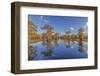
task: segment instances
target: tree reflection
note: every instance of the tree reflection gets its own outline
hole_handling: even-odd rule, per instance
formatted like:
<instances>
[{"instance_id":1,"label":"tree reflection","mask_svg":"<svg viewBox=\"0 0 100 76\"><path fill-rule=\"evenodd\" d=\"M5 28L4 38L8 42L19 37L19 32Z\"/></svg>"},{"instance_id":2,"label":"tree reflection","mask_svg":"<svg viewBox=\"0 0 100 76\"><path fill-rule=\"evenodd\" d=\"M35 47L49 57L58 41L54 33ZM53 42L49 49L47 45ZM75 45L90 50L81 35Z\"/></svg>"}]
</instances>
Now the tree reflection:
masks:
<instances>
[{"instance_id":1,"label":"tree reflection","mask_svg":"<svg viewBox=\"0 0 100 76\"><path fill-rule=\"evenodd\" d=\"M54 51L54 46L55 48L60 44L58 43L59 39L56 40L44 40L42 43L42 45L46 47L47 50L42 52L41 53L45 56L52 56ZM66 48L70 48L70 50L73 46L78 45L79 47L79 49L77 49L81 52L84 52L85 48L84 45L84 41L80 40L81 39L77 40L78 44L71 40L69 36L69 39L65 40L64 41L64 42L66 46Z\"/></svg>"},{"instance_id":2,"label":"tree reflection","mask_svg":"<svg viewBox=\"0 0 100 76\"><path fill-rule=\"evenodd\" d=\"M52 56L52 55L54 51L53 52L54 47L57 47L59 45L58 42L59 41L58 38L53 39L55 40L43 40L42 44L44 47L45 45L47 50L42 52L43 55L46 56Z\"/></svg>"},{"instance_id":3,"label":"tree reflection","mask_svg":"<svg viewBox=\"0 0 100 76\"><path fill-rule=\"evenodd\" d=\"M35 46L28 46L28 60L32 60L37 56L36 51L37 53L37 47Z\"/></svg>"},{"instance_id":4,"label":"tree reflection","mask_svg":"<svg viewBox=\"0 0 100 76\"><path fill-rule=\"evenodd\" d=\"M46 40L48 41L43 41L43 45L47 47L45 48L48 50L41 52L44 56L52 56L53 52L53 44L51 40Z\"/></svg>"},{"instance_id":5,"label":"tree reflection","mask_svg":"<svg viewBox=\"0 0 100 76\"><path fill-rule=\"evenodd\" d=\"M79 41L78 45L79 43L79 50L80 52L84 52L85 48L84 50L84 42L83 41Z\"/></svg>"},{"instance_id":6,"label":"tree reflection","mask_svg":"<svg viewBox=\"0 0 100 76\"><path fill-rule=\"evenodd\" d=\"M54 42L55 46L59 46L59 42L58 44L59 39L58 39L54 40Z\"/></svg>"},{"instance_id":7,"label":"tree reflection","mask_svg":"<svg viewBox=\"0 0 100 76\"><path fill-rule=\"evenodd\" d=\"M86 49L85 48L84 41L78 41L77 40L78 44L74 42L70 41L65 41L66 48L71 48L77 45L79 46L78 49L80 52L84 52Z\"/></svg>"},{"instance_id":8,"label":"tree reflection","mask_svg":"<svg viewBox=\"0 0 100 76\"><path fill-rule=\"evenodd\" d=\"M72 46L71 41L66 41L66 48L71 48Z\"/></svg>"}]
</instances>

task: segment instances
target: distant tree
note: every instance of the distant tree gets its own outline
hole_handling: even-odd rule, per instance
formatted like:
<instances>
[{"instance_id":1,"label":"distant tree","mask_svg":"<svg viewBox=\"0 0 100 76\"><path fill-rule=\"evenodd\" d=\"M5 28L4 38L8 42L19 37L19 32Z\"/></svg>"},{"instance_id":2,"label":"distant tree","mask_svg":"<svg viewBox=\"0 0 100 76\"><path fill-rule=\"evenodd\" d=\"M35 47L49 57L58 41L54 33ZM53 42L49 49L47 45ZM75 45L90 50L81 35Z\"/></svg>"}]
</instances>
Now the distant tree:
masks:
<instances>
[{"instance_id":1,"label":"distant tree","mask_svg":"<svg viewBox=\"0 0 100 76\"><path fill-rule=\"evenodd\" d=\"M68 31L67 30L66 35L70 35L71 33L72 32Z\"/></svg>"},{"instance_id":2,"label":"distant tree","mask_svg":"<svg viewBox=\"0 0 100 76\"><path fill-rule=\"evenodd\" d=\"M59 37L59 33L55 33L55 38L58 39Z\"/></svg>"},{"instance_id":3,"label":"distant tree","mask_svg":"<svg viewBox=\"0 0 100 76\"><path fill-rule=\"evenodd\" d=\"M70 30L69 32L68 30L65 35L65 38L69 41L72 39L71 34Z\"/></svg>"},{"instance_id":4,"label":"distant tree","mask_svg":"<svg viewBox=\"0 0 100 76\"><path fill-rule=\"evenodd\" d=\"M84 34L85 36L84 31L84 29L82 27L79 29L78 36L80 41L83 41L84 39Z\"/></svg>"},{"instance_id":5,"label":"distant tree","mask_svg":"<svg viewBox=\"0 0 100 76\"><path fill-rule=\"evenodd\" d=\"M30 19L28 22L28 27L30 32L37 32L37 27Z\"/></svg>"},{"instance_id":6,"label":"distant tree","mask_svg":"<svg viewBox=\"0 0 100 76\"><path fill-rule=\"evenodd\" d=\"M48 32L53 30L55 28L51 27L51 24L50 26L47 22L42 28L41 26L41 29L46 30Z\"/></svg>"}]
</instances>

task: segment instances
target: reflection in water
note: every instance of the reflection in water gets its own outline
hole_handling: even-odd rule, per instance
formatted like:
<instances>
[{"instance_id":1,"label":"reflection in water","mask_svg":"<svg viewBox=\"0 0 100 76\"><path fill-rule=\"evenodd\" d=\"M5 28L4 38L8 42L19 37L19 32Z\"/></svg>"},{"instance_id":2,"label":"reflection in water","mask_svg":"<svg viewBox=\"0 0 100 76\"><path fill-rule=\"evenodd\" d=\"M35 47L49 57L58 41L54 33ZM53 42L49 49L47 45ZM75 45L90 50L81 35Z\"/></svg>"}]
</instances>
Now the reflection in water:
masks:
<instances>
[{"instance_id":1,"label":"reflection in water","mask_svg":"<svg viewBox=\"0 0 100 76\"><path fill-rule=\"evenodd\" d=\"M66 41L66 48L71 48L72 44L71 41Z\"/></svg>"},{"instance_id":2,"label":"reflection in water","mask_svg":"<svg viewBox=\"0 0 100 76\"><path fill-rule=\"evenodd\" d=\"M56 39L55 41L54 39L55 46L59 46L58 41L58 39Z\"/></svg>"},{"instance_id":3,"label":"reflection in water","mask_svg":"<svg viewBox=\"0 0 100 76\"><path fill-rule=\"evenodd\" d=\"M46 57L44 58L53 57L53 54L54 56L57 52L62 51L62 53L65 52L70 51L68 52L72 52L73 51L74 53L74 49L78 54L78 51L81 53L79 54L84 53L84 58L88 56L87 55L86 50L87 50L85 46L87 45L83 43L85 43L85 41L79 41L81 40L75 41L68 40L70 41L66 40L58 39L56 40L45 40L40 43L40 42L36 45L29 46L29 54L28 52L29 56L29 60L39 60L38 56L39 58L41 55L41 58L43 57L42 56ZM71 55L69 54L65 53L68 54L65 56ZM67 58L71 58L73 57L69 57ZM65 57L63 58L62 56L63 60ZM40 60L44 60L42 59L40 59ZM39 53L40 50L40 55ZM59 54L58 56L60 56ZM57 57L56 59L58 59Z\"/></svg>"},{"instance_id":4,"label":"reflection in water","mask_svg":"<svg viewBox=\"0 0 100 76\"><path fill-rule=\"evenodd\" d=\"M85 45L83 41L81 41L77 44L79 44L79 50L80 52L84 52L86 49Z\"/></svg>"},{"instance_id":5,"label":"reflection in water","mask_svg":"<svg viewBox=\"0 0 100 76\"><path fill-rule=\"evenodd\" d=\"M85 50L85 44L84 43L86 42L82 41L78 41L78 43L79 49L78 49L80 52L84 52ZM74 44L77 44L73 41L66 41L65 44L66 44L66 48L72 48Z\"/></svg>"},{"instance_id":6,"label":"reflection in water","mask_svg":"<svg viewBox=\"0 0 100 76\"><path fill-rule=\"evenodd\" d=\"M53 46L54 46L52 41L48 40L47 41L43 41L42 43L45 47L46 45L47 50L46 48L46 51L40 52L45 56L51 56L53 53ZM56 43L57 45L57 42Z\"/></svg>"},{"instance_id":7,"label":"reflection in water","mask_svg":"<svg viewBox=\"0 0 100 76\"><path fill-rule=\"evenodd\" d=\"M53 52L52 50L46 50L48 51L40 52L45 56L52 56Z\"/></svg>"},{"instance_id":8,"label":"reflection in water","mask_svg":"<svg viewBox=\"0 0 100 76\"><path fill-rule=\"evenodd\" d=\"M45 56L52 56L53 52L53 48L54 46L58 46L59 44L58 45L58 40L51 41L49 40L45 41L45 39L42 43L42 45L46 47L46 51L42 51L41 54L43 54ZM37 50L37 47L35 46L29 46L29 51L28 55L29 53L28 57L29 55L29 60L35 59L34 58L38 55L36 54Z\"/></svg>"},{"instance_id":9,"label":"reflection in water","mask_svg":"<svg viewBox=\"0 0 100 76\"><path fill-rule=\"evenodd\" d=\"M29 49L28 53L28 57L29 55L28 60L32 60L37 56L36 51L37 53L37 47L35 46L30 46L32 45L28 46L28 51Z\"/></svg>"}]
</instances>

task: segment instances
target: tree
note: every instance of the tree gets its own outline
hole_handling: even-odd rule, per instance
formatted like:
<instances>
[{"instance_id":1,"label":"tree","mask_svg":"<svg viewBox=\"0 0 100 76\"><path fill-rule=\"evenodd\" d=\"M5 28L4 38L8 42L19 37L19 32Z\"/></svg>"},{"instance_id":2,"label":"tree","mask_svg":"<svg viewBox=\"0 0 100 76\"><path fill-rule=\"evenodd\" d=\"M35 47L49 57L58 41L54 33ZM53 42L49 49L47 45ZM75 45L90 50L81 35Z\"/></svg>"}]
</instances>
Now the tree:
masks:
<instances>
[{"instance_id":1,"label":"tree","mask_svg":"<svg viewBox=\"0 0 100 76\"><path fill-rule=\"evenodd\" d=\"M46 30L46 38L47 40L51 40L52 39L52 35L53 31L52 33L53 28L54 27L52 27L47 23L42 27L41 28L41 29Z\"/></svg>"},{"instance_id":2,"label":"tree","mask_svg":"<svg viewBox=\"0 0 100 76\"><path fill-rule=\"evenodd\" d=\"M51 31L55 28L51 27L47 22L43 27L40 27L42 28L40 29L47 30L47 32Z\"/></svg>"},{"instance_id":3,"label":"tree","mask_svg":"<svg viewBox=\"0 0 100 76\"><path fill-rule=\"evenodd\" d=\"M66 38L69 42L71 39L71 32L69 31L67 31L65 35L65 40Z\"/></svg>"},{"instance_id":4,"label":"tree","mask_svg":"<svg viewBox=\"0 0 100 76\"><path fill-rule=\"evenodd\" d=\"M79 29L78 36L80 41L83 41L84 39L84 29L82 27Z\"/></svg>"},{"instance_id":5,"label":"tree","mask_svg":"<svg viewBox=\"0 0 100 76\"><path fill-rule=\"evenodd\" d=\"M29 32L35 32L36 34L37 30L37 26L34 24L33 23L30 19L28 22L28 28Z\"/></svg>"},{"instance_id":6,"label":"tree","mask_svg":"<svg viewBox=\"0 0 100 76\"><path fill-rule=\"evenodd\" d=\"M55 39L58 39L59 37L59 33L55 33Z\"/></svg>"}]
</instances>

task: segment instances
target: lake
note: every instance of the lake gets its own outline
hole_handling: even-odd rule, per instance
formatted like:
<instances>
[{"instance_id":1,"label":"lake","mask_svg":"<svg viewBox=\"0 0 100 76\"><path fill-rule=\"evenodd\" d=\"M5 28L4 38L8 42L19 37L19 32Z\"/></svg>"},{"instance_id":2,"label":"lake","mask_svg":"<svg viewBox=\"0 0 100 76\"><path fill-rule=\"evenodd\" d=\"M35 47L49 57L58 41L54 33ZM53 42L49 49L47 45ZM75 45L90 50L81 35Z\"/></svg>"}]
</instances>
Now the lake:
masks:
<instances>
[{"instance_id":1,"label":"lake","mask_svg":"<svg viewBox=\"0 0 100 76\"><path fill-rule=\"evenodd\" d=\"M32 56L28 56L32 58L29 58L29 60L49 60L64 59L78 59L82 58L80 59L87 58L88 58L88 46L87 42L83 41L79 42L80 41L66 41L59 39L61 40L47 41L43 41L35 43L32 43L31 45L33 49L31 55Z\"/></svg>"}]
</instances>

